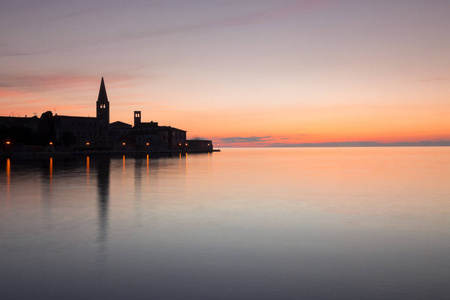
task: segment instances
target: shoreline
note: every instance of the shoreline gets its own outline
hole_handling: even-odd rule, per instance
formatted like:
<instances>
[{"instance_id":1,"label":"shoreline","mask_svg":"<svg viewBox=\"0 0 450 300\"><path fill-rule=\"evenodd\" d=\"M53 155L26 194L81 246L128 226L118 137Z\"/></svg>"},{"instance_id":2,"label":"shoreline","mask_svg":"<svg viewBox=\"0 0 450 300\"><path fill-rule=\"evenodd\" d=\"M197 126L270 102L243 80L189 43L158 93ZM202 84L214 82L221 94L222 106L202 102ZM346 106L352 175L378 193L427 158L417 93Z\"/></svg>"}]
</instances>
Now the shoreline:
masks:
<instances>
[{"instance_id":1,"label":"shoreline","mask_svg":"<svg viewBox=\"0 0 450 300\"><path fill-rule=\"evenodd\" d=\"M92 155L146 155L167 156L183 154L203 154L216 152L220 152L220 149L214 149L211 151L184 151L168 150L164 150L156 151L158 150L148 151L74 151L64 152L60 151L38 152L1 152L0 157L20 157L27 158L40 157L63 156L69 156Z\"/></svg>"}]
</instances>

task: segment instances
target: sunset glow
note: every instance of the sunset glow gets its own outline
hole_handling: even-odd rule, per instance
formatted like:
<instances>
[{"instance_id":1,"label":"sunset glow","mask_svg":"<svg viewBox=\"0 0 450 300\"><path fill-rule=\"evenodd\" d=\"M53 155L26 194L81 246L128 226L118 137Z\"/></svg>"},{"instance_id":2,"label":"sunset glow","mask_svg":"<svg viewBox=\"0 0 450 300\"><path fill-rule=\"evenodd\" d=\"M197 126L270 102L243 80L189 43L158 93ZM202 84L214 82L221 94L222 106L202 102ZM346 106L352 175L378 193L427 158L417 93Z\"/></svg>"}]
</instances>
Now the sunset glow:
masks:
<instances>
[{"instance_id":1,"label":"sunset glow","mask_svg":"<svg viewBox=\"0 0 450 300\"><path fill-rule=\"evenodd\" d=\"M433 142L450 145L450 20L450 2L446 0L355 1L351 0L302 0L142 1L112 2L104 0L64 2L40 1L1 1L0 6L0 26L4 28L0 48L0 116L38 116L47 111L62 115L95 116L95 105L100 79L104 76L111 108L111 122L119 120L133 125L133 110L142 111L143 122L153 121L187 130L188 138L205 138L223 146L290 146L311 144L372 142L376 143Z\"/></svg>"}]
</instances>

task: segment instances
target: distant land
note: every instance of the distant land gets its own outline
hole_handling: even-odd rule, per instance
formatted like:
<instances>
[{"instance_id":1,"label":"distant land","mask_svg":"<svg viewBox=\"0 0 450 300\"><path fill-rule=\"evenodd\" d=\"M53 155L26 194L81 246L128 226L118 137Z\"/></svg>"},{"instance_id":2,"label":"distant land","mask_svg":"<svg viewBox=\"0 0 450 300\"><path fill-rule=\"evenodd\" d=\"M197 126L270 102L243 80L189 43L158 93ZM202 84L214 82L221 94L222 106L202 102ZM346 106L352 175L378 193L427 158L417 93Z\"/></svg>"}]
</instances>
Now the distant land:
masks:
<instances>
[{"instance_id":1,"label":"distant land","mask_svg":"<svg viewBox=\"0 0 450 300\"><path fill-rule=\"evenodd\" d=\"M373 142L367 141L369 142L336 142L314 143L309 143L287 144L275 144L270 147L421 147L428 146L426 147L441 146L450 146L450 141L430 141L408 142L399 142L387 143Z\"/></svg>"},{"instance_id":2,"label":"distant land","mask_svg":"<svg viewBox=\"0 0 450 300\"><path fill-rule=\"evenodd\" d=\"M222 148L245 148L249 147L256 148L282 148L305 147L446 147L450 146L450 141L444 140L440 141L429 141L407 142L399 142L387 143L367 141L363 142L334 142L312 143L299 143L291 144L275 143L268 145L250 145L252 144L242 145L237 144L232 145L222 144Z\"/></svg>"}]
</instances>

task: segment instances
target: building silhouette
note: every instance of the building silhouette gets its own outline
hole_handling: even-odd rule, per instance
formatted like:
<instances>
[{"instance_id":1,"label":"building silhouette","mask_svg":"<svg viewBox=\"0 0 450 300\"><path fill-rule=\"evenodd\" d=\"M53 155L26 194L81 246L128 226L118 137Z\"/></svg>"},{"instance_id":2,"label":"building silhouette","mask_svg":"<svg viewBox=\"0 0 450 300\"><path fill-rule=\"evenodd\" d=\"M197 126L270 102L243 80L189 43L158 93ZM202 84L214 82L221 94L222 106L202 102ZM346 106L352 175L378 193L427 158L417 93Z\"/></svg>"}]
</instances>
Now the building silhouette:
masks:
<instances>
[{"instance_id":1,"label":"building silhouette","mask_svg":"<svg viewBox=\"0 0 450 300\"><path fill-rule=\"evenodd\" d=\"M141 111L134 111L134 125L118 121L110 123L110 104L108 100L104 79L102 76L96 107L96 117L67 116L54 114L50 111L43 113L40 118L35 116L30 118L16 117L0 117L0 138L3 152L80 151L92 150L99 151L163 151L210 152L214 149L210 140L186 140L186 131L169 126L159 126L157 122L142 122Z\"/></svg>"}]
</instances>

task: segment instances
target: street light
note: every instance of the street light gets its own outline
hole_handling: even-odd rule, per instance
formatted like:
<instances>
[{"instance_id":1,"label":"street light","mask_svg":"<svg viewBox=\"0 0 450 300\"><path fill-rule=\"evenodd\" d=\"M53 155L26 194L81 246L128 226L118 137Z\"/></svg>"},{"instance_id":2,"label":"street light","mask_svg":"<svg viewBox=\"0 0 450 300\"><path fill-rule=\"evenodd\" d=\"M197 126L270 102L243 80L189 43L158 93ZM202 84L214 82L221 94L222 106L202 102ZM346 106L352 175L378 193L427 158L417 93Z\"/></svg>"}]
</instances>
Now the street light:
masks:
<instances>
[{"instance_id":1,"label":"street light","mask_svg":"<svg viewBox=\"0 0 450 300\"><path fill-rule=\"evenodd\" d=\"M88 142L86 142L86 146L89 146L91 144Z\"/></svg>"}]
</instances>

